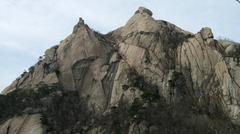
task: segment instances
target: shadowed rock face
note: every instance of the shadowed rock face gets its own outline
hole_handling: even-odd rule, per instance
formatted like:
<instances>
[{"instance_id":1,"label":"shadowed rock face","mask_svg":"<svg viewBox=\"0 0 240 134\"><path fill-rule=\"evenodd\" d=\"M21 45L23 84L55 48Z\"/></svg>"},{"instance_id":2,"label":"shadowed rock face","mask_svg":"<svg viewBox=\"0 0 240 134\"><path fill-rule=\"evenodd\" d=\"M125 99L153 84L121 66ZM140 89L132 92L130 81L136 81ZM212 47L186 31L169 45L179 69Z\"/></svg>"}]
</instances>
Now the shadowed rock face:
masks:
<instances>
[{"instance_id":1,"label":"shadowed rock face","mask_svg":"<svg viewBox=\"0 0 240 134\"><path fill-rule=\"evenodd\" d=\"M235 134L240 132L240 108L239 104L240 92L240 68L236 60L240 58L238 46L231 44L225 44L221 41L216 41L210 28L204 28L195 34L191 33L163 20L156 20L152 17L153 13L148 9L141 6L124 26L105 35L91 30L80 17L72 33L58 45L48 49L38 63L28 69L30 70L24 73L5 89L0 97L0 134L12 134L16 133L23 134L83 134L167 134L173 133L182 134L217 134Z\"/></svg>"}]
</instances>

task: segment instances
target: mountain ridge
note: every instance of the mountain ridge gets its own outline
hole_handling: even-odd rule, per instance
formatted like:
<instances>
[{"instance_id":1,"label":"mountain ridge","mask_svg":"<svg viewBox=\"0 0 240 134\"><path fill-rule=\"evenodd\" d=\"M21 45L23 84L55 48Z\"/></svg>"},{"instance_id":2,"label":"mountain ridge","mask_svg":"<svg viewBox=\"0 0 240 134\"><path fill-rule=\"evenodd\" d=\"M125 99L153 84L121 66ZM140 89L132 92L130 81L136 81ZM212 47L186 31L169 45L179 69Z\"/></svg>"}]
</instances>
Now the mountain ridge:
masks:
<instances>
[{"instance_id":1,"label":"mountain ridge","mask_svg":"<svg viewBox=\"0 0 240 134\"><path fill-rule=\"evenodd\" d=\"M6 95L0 96L3 102L0 106L7 110L0 110L7 117L1 117L0 133L4 134L17 132L21 134L61 133L114 134L122 133L135 134L182 133L220 133L225 134L239 132L240 118L239 96L240 82L240 69L239 65L240 47L236 44L216 40L210 28L205 27L195 34L185 31L171 23L161 20L156 20L152 17L153 13L148 9L140 7L129 20L126 25L106 34L102 34L92 30L85 24L83 19L79 17L79 22L73 27L73 32L58 45L46 50L44 55L37 64L32 67L2 92ZM8 108L7 100L17 105L19 102L19 116L14 116L13 110ZM64 127L64 121L69 123ZM27 125L34 125L34 127L27 127Z\"/></svg>"}]
</instances>

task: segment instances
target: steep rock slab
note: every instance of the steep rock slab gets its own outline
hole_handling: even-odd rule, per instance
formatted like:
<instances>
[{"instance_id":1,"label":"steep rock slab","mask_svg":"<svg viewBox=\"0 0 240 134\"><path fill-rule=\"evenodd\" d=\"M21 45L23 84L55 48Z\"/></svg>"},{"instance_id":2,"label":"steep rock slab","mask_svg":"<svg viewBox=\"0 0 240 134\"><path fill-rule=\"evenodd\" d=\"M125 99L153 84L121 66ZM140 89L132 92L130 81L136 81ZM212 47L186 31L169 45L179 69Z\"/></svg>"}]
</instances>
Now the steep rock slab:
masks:
<instances>
[{"instance_id":1,"label":"steep rock slab","mask_svg":"<svg viewBox=\"0 0 240 134\"><path fill-rule=\"evenodd\" d=\"M57 52L59 68L59 76L61 83L66 90L75 90L79 91L80 96L84 98L89 98L89 107L93 107L94 110L99 111L103 111L107 104L107 99L109 95L108 95L103 87L107 85L109 83L104 83L105 85L103 85L102 81L107 73L111 65L110 63L110 57L114 52L112 47L108 44L100 41L98 36L102 36L90 30L88 26L84 24L83 20L80 19L79 23L75 26L73 34L71 35L60 44Z\"/></svg>"},{"instance_id":2,"label":"steep rock slab","mask_svg":"<svg viewBox=\"0 0 240 134\"><path fill-rule=\"evenodd\" d=\"M44 134L43 124L42 126L41 121L41 119L40 121L41 115L37 114L33 114L35 115L25 115L17 117L12 117L14 118L10 119L1 125L0 126L0 133L3 134Z\"/></svg>"}]
</instances>

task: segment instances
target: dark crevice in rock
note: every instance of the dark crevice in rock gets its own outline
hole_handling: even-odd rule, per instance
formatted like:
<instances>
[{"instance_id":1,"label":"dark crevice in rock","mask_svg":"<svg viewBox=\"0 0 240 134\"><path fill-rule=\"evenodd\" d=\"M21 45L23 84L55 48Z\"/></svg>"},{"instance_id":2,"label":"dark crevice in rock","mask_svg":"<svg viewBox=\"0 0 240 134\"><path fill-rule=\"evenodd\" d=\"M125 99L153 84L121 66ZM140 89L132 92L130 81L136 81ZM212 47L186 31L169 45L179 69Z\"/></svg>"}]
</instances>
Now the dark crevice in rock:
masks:
<instances>
[{"instance_id":1,"label":"dark crevice in rock","mask_svg":"<svg viewBox=\"0 0 240 134\"><path fill-rule=\"evenodd\" d=\"M106 99L107 97L106 101L107 99L107 105L106 105L108 108L109 104L111 98L113 86L115 78L118 68L119 63L117 62L115 63L111 63L113 64L109 65L109 69L106 71L108 72L105 76L102 81L103 89L105 93Z\"/></svg>"}]
</instances>

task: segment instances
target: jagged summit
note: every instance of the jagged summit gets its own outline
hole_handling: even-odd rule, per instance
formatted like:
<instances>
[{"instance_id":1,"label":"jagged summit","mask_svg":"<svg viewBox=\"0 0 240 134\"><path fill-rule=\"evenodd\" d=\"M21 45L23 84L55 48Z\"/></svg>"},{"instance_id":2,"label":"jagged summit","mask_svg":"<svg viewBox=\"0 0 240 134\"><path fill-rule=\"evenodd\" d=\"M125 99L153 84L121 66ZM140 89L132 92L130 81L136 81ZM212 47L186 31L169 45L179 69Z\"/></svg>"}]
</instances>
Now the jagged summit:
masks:
<instances>
[{"instance_id":1,"label":"jagged summit","mask_svg":"<svg viewBox=\"0 0 240 134\"><path fill-rule=\"evenodd\" d=\"M152 16L153 15L152 11L144 7L139 7L139 9L134 13L137 14L146 14Z\"/></svg>"},{"instance_id":2,"label":"jagged summit","mask_svg":"<svg viewBox=\"0 0 240 134\"><path fill-rule=\"evenodd\" d=\"M80 16L78 24L80 25L84 25L85 24L83 18L81 17Z\"/></svg>"},{"instance_id":3,"label":"jagged summit","mask_svg":"<svg viewBox=\"0 0 240 134\"><path fill-rule=\"evenodd\" d=\"M83 18L80 17L78 23L74 26L73 33L76 33L77 31L80 27L84 27L85 25Z\"/></svg>"},{"instance_id":4,"label":"jagged summit","mask_svg":"<svg viewBox=\"0 0 240 134\"><path fill-rule=\"evenodd\" d=\"M171 133L186 134L214 134L218 133L225 134L239 134L240 126L240 85L240 69L239 65L240 47L230 42L219 41L215 39L210 28L205 27L195 34L184 30L169 22L162 20L157 20L152 17L153 13L148 9L140 7L124 26L104 35L90 29L81 17L74 28L72 33L58 45L47 49L44 56L34 66L30 67L28 72L25 72L3 91L4 95L0 95L0 134L12 134L16 132L20 134L116 134L167 134Z\"/></svg>"}]
</instances>

